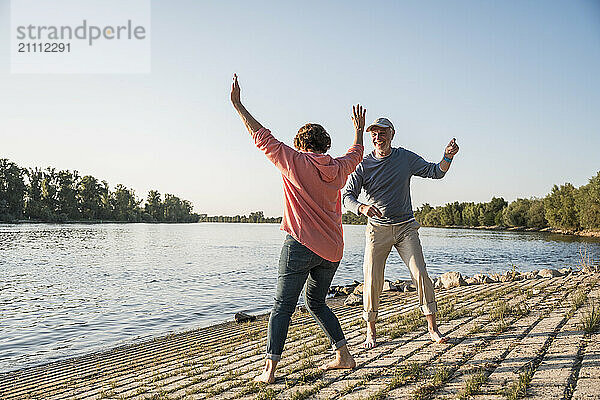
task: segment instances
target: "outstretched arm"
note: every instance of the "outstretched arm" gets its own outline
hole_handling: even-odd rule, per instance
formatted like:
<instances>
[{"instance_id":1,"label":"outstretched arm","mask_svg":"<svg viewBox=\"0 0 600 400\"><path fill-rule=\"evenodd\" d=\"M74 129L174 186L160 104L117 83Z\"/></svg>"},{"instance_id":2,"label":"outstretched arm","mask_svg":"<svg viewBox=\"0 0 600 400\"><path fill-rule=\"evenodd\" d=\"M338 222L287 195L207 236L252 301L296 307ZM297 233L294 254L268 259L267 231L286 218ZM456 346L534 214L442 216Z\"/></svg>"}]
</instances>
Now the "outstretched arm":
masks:
<instances>
[{"instance_id":1,"label":"outstretched arm","mask_svg":"<svg viewBox=\"0 0 600 400\"><path fill-rule=\"evenodd\" d=\"M456 139L454 137L446 147L443 159L440 162L440 168L444 173L448 171L450 167L453 158L457 153L459 151L459 147L456 143Z\"/></svg>"},{"instance_id":2,"label":"outstretched arm","mask_svg":"<svg viewBox=\"0 0 600 400\"><path fill-rule=\"evenodd\" d=\"M240 116L250 134L252 134L263 128L263 127L246 109L241 102L240 95L240 87L238 81L237 75L234 74L231 92L231 101L234 107Z\"/></svg>"}]
</instances>

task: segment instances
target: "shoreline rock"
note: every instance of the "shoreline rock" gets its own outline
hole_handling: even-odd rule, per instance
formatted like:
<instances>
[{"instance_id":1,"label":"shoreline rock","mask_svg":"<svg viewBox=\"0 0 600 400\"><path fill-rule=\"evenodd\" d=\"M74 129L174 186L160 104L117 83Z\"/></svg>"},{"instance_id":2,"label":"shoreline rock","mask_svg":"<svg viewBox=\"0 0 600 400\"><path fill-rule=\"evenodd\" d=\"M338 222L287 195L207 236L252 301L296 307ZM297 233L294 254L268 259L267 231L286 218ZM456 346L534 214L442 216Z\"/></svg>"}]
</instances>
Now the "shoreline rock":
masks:
<instances>
[{"instance_id":1,"label":"shoreline rock","mask_svg":"<svg viewBox=\"0 0 600 400\"><path fill-rule=\"evenodd\" d=\"M439 228L462 229L484 230L495 231L520 232L538 232L583 237L600 238L600 230L592 230L588 229L576 230L562 229L549 227L539 228L521 226L513 227L508 227L500 225L486 226L459 226L453 225L435 226L421 225L427 227Z\"/></svg>"},{"instance_id":2,"label":"shoreline rock","mask_svg":"<svg viewBox=\"0 0 600 400\"><path fill-rule=\"evenodd\" d=\"M586 274L600 272L600 265L586 265L581 268L575 269L571 267L555 268L545 268L538 270L523 272L513 268L502 273L493 273L487 274L479 273L472 276L463 276L460 272L454 271L447 272L434 279L434 288L447 290L454 287L509 282L534 279L546 279L576 274ZM364 288L364 284L355 280L352 284L332 286L329 291L329 297L336 297L347 296L343 303L347 305L352 306L362 304L362 296ZM390 291L405 292L416 291L416 288L412 281L400 280L393 281L385 280L383 291Z\"/></svg>"},{"instance_id":3,"label":"shoreline rock","mask_svg":"<svg viewBox=\"0 0 600 400\"><path fill-rule=\"evenodd\" d=\"M251 315L244 312L239 312L234 315L235 322L239 323L252 322L256 320L258 316Z\"/></svg>"}]
</instances>

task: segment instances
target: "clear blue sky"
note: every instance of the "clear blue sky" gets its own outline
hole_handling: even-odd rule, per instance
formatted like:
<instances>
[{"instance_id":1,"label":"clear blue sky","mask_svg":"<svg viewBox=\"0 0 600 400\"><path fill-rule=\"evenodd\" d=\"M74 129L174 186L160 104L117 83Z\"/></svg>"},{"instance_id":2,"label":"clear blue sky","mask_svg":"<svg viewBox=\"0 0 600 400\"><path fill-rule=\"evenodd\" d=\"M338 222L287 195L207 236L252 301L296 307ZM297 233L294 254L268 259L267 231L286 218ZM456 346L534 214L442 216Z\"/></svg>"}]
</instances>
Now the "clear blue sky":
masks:
<instances>
[{"instance_id":1,"label":"clear blue sky","mask_svg":"<svg viewBox=\"0 0 600 400\"><path fill-rule=\"evenodd\" d=\"M414 151L432 161L439 161L446 143L454 136L461 147L450 173L441 182L413 178L413 207L429 202L432 206L454 201L488 201L494 194L510 201L518 197L544 196L555 183L585 184L600 168L600 1L444 1L316 2L152 1L152 73L143 75L10 75L9 54L9 0L0 0L0 65L0 155L25 167L40 166L74 170L133 188L142 197L150 188L192 200L198 213L233 214L262 210L268 215L282 215L281 177L254 146L228 100L232 73L238 72L245 106L279 138L290 145L297 129L306 122L322 123L332 136L332 156L341 155L352 141L351 104L361 102L367 109L367 120L386 115L397 126L394 144Z\"/></svg>"}]
</instances>

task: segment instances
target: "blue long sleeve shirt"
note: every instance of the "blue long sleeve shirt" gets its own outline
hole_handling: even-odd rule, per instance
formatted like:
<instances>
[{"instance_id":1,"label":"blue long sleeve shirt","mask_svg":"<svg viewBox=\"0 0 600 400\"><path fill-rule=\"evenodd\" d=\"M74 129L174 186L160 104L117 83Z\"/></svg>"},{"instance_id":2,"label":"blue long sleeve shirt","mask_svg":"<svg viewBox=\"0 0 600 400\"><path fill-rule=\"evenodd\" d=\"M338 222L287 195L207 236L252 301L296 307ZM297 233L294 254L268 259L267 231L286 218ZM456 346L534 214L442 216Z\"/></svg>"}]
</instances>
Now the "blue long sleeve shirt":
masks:
<instances>
[{"instance_id":1,"label":"blue long sleeve shirt","mask_svg":"<svg viewBox=\"0 0 600 400\"><path fill-rule=\"evenodd\" d=\"M410 179L414 175L426 178L441 179L445 174L437 163L428 162L418 155L403 148L392 148L391 155L381 159L376 157L371 153L365 156L354 172L350 176L343 195L343 203L345 208L359 215L358 208L362 203L357 200L362 189L365 190L367 204L376 206L383 214L382 218L372 216L371 221L378 224L396 224L409 221L414 218L410 193Z\"/></svg>"}]
</instances>

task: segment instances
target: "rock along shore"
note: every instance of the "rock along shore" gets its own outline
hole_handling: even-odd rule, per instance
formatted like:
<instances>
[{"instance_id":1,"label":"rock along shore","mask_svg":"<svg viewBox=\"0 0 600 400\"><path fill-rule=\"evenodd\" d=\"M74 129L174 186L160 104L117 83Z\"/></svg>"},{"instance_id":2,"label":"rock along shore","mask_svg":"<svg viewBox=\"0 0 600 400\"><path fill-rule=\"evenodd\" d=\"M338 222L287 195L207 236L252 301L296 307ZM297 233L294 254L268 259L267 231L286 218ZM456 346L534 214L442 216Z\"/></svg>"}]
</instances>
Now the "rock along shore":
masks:
<instances>
[{"instance_id":1,"label":"rock along shore","mask_svg":"<svg viewBox=\"0 0 600 400\"><path fill-rule=\"evenodd\" d=\"M458 226L454 225L438 226L434 226L422 225L426 227L448 228L457 229L470 229L481 230L500 231L523 232L540 232L558 234L574 236L587 237L600 238L600 230L596 230L584 229L580 230L570 229L563 229L547 227L543 228L537 228L521 226L517 227L508 227L500 225L488 226Z\"/></svg>"}]
</instances>

